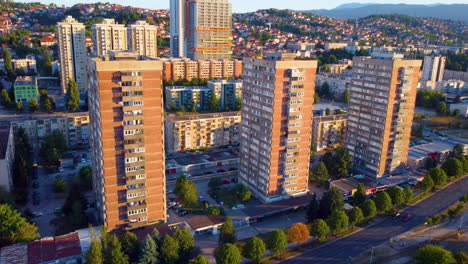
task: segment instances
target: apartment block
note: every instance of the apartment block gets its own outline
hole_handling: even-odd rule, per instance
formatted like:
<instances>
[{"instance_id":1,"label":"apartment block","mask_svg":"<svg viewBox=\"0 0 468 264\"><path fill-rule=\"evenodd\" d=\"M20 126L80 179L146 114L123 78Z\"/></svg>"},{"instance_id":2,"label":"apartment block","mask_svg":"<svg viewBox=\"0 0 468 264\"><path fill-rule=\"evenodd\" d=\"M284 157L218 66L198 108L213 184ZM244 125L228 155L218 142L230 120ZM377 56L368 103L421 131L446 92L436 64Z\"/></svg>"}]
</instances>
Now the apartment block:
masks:
<instances>
[{"instance_id":1,"label":"apartment block","mask_svg":"<svg viewBox=\"0 0 468 264\"><path fill-rule=\"evenodd\" d=\"M421 87L428 89L432 89L430 90L436 89L437 82L443 81L444 77L446 61L446 57L441 56L443 55L436 56L428 56L424 57L424 61L422 69L421 80Z\"/></svg>"},{"instance_id":2,"label":"apartment block","mask_svg":"<svg viewBox=\"0 0 468 264\"><path fill-rule=\"evenodd\" d=\"M244 78L241 131L240 160L240 181L252 190L255 196L265 202L269 202L304 195L308 192L309 163L312 131L313 103L315 88L315 75L317 68L317 61L294 60L296 54L272 53L263 58L244 58Z\"/></svg>"},{"instance_id":3,"label":"apartment block","mask_svg":"<svg viewBox=\"0 0 468 264\"><path fill-rule=\"evenodd\" d=\"M94 183L99 219L110 230L125 228L134 228L149 224L166 221L164 133L163 124L162 69L162 62L142 56L137 52L109 52L109 56L101 58L88 58L88 65L90 84L89 109L90 109L92 157Z\"/></svg>"},{"instance_id":4,"label":"apartment block","mask_svg":"<svg viewBox=\"0 0 468 264\"><path fill-rule=\"evenodd\" d=\"M219 109L226 109L235 110L237 107L237 100L242 97L242 88L243 84L242 80L234 80L230 81L224 80L211 80L213 81L208 81L207 86L167 86L165 89L165 105L166 109L179 108L183 106L189 111L191 107L191 104L195 104L197 110L208 110L213 95L215 95L218 100Z\"/></svg>"},{"instance_id":5,"label":"apartment block","mask_svg":"<svg viewBox=\"0 0 468 264\"><path fill-rule=\"evenodd\" d=\"M343 145L346 133L347 125L347 115L333 115L329 116L319 116L313 118L312 139L312 146L315 151L320 151L329 149L332 150L337 148Z\"/></svg>"},{"instance_id":6,"label":"apartment block","mask_svg":"<svg viewBox=\"0 0 468 264\"><path fill-rule=\"evenodd\" d=\"M171 57L175 58L179 58L186 57L185 42L185 28L186 24L185 20L186 16L185 9L186 11L186 0L170 0L170 13L171 11L170 20L170 34L171 38L170 39L170 43Z\"/></svg>"},{"instance_id":7,"label":"apartment block","mask_svg":"<svg viewBox=\"0 0 468 264\"><path fill-rule=\"evenodd\" d=\"M140 56L144 56L153 58L157 58L157 27L149 24L145 21L141 20L137 20L134 24L128 25L128 46L132 51L137 52Z\"/></svg>"},{"instance_id":8,"label":"apartment block","mask_svg":"<svg viewBox=\"0 0 468 264\"><path fill-rule=\"evenodd\" d=\"M7 192L11 191L13 187L13 167L15 147L14 146L14 138L13 131L11 126L2 126L0 129L0 188Z\"/></svg>"},{"instance_id":9,"label":"apartment block","mask_svg":"<svg viewBox=\"0 0 468 264\"><path fill-rule=\"evenodd\" d=\"M345 73L340 74L326 73L321 73L317 74L316 79L316 85L317 89L321 87L324 83L328 83L329 87L329 91L334 98L342 98L344 94L344 92L350 88L352 80L351 74L347 72Z\"/></svg>"},{"instance_id":10,"label":"apartment block","mask_svg":"<svg viewBox=\"0 0 468 264\"><path fill-rule=\"evenodd\" d=\"M240 112L226 112L224 113L208 114L181 116L170 116L165 119L166 151L169 153L180 151L225 146L239 143L239 137L241 117Z\"/></svg>"},{"instance_id":11,"label":"apartment block","mask_svg":"<svg viewBox=\"0 0 468 264\"><path fill-rule=\"evenodd\" d=\"M12 59L11 61L13 70L18 71L22 71L27 74L32 73L37 73L36 60L32 57L28 57L30 58L22 59ZM0 59L0 70L4 72L6 72L5 66L4 59Z\"/></svg>"},{"instance_id":12,"label":"apartment block","mask_svg":"<svg viewBox=\"0 0 468 264\"><path fill-rule=\"evenodd\" d=\"M353 77L350 94L350 100L348 118L348 129L345 142L345 146L353 158L355 172L374 178L378 178L395 172L407 163L409 145L416 97L416 93L421 66L421 60L405 60L401 54L374 54L369 57L355 57L353 61Z\"/></svg>"},{"instance_id":13,"label":"apartment block","mask_svg":"<svg viewBox=\"0 0 468 264\"><path fill-rule=\"evenodd\" d=\"M164 64L164 68L163 72L164 80L169 81L169 80L176 81L184 79L190 81L195 78L205 79L226 78L237 78L242 76L242 61L238 60L221 60L197 61L184 58L176 59L173 58L169 59L163 59Z\"/></svg>"},{"instance_id":14,"label":"apartment block","mask_svg":"<svg viewBox=\"0 0 468 264\"><path fill-rule=\"evenodd\" d=\"M108 51L120 51L128 49L127 40L127 29L125 25L116 23L114 19L103 19L102 23L93 25L92 29L93 33L93 48L95 56L104 56L108 54Z\"/></svg>"},{"instance_id":15,"label":"apartment block","mask_svg":"<svg viewBox=\"0 0 468 264\"><path fill-rule=\"evenodd\" d=\"M56 26L60 64L62 93L66 93L66 89L69 81L72 80L76 81L78 88L80 92L87 92L86 61L87 52L86 49L86 45L85 24L80 23L71 16L67 16L63 22L59 22Z\"/></svg>"},{"instance_id":16,"label":"apartment block","mask_svg":"<svg viewBox=\"0 0 468 264\"><path fill-rule=\"evenodd\" d=\"M32 145L35 150L39 150L41 146L45 136L50 135L55 130L59 130L64 136L68 146L73 147L89 147L89 115L86 113L71 113L69 114L51 115L36 117L32 119L15 120L11 122L13 130L16 132L19 127L23 128L28 136Z\"/></svg>"},{"instance_id":17,"label":"apartment block","mask_svg":"<svg viewBox=\"0 0 468 264\"><path fill-rule=\"evenodd\" d=\"M219 103L221 109L236 109L237 105L236 104L236 100L242 98L242 94L243 80L235 80L231 81L225 80L213 80L207 82L207 87L212 90L218 99Z\"/></svg>"},{"instance_id":18,"label":"apartment block","mask_svg":"<svg viewBox=\"0 0 468 264\"><path fill-rule=\"evenodd\" d=\"M38 98L38 86L36 77L28 76L18 76L13 84L14 90L15 102L19 103L20 102L24 105L22 106L28 107L30 99L33 98L39 103Z\"/></svg>"}]
</instances>

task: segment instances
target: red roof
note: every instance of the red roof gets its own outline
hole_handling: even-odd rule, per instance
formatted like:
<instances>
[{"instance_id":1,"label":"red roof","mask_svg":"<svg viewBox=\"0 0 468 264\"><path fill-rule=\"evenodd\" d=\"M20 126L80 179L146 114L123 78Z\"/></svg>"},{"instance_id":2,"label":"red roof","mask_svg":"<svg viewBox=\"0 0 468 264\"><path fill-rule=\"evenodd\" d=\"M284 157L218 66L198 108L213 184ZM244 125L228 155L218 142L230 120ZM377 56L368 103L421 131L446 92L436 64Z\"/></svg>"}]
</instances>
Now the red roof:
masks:
<instances>
[{"instance_id":1,"label":"red roof","mask_svg":"<svg viewBox=\"0 0 468 264\"><path fill-rule=\"evenodd\" d=\"M37 264L61 259L65 258L70 257L81 255L81 249L79 237L77 232L53 238L44 238L40 240L34 241L28 244L28 264Z\"/></svg>"},{"instance_id":2,"label":"red roof","mask_svg":"<svg viewBox=\"0 0 468 264\"><path fill-rule=\"evenodd\" d=\"M45 37L43 38L42 39L41 37L40 42L57 42L57 40L53 38Z\"/></svg>"}]
</instances>

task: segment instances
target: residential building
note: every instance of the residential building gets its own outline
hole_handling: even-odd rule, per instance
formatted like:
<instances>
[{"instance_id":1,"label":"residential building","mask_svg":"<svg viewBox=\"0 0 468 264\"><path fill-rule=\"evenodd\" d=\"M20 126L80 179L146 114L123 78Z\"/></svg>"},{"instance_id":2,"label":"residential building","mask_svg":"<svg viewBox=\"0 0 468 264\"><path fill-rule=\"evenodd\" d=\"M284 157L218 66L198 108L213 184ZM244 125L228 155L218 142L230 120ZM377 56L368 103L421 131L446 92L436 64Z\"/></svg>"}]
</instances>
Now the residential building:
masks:
<instances>
[{"instance_id":1,"label":"residential building","mask_svg":"<svg viewBox=\"0 0 468 264\"><path fill-rule=\"evenodd\" d=\"M228 109L233 110L237 109L237 101L242 95L242 80L235 80L231 81L223 80L212 80L207 83L207 86L165 86L165 106L167 110L175 108L179 109L183 105L187 110L191 110L193 103L198 110L207 110L209 109L213 94L215 94L218 101L219 109Z\"/></svg>"},{"instance_id":2,"label":"residential building","mask_svg":"<svg viewBox=\"0 0 468 264\"><path fill-rule=\"evenodd\" d=\"M218 100L220 109L229 109L234 110L237 108L236 101L242 98L242 94L243 80L235 80L231 81L225 80L213 80L207 82L207 87L213 91L216 96Z\"/></svg>"},{"instance_id":3,"label":"residential building","mask_svg":"<svg viewBox=\"0 0 468 264\"><path fill-rule=\"evenodd\" d=\"M436 90L449 95L464 95L468 94L468 83L461 80L449 80L447 81L441 81L436 83Z\"/></svg>"},{"instance_id":4,"label":"residential building","mask_svg":"<svg viewBox=\"0 0 468 264\"><path fill-rule=\"evenodd\" d=\"M440 56L425 56L421 76L421 85L424 89L428 89L433 90L436 88L436 83L442 81L444 78L445 67L446 61L446 57Z\"/></svg>"},{"instance_id":5,"label":"residential building","mask_svg":"<svg viewBox=\"0 0 468 264\"><path fill-rule=\"evenodd\" d=\"M203 148L208 148L225 146L239 143L239 136L241 117L239 112L224 112L226 113L202 114L198 115L176 116L170 116L165 119L166 151L169 153L187 150L193 150Z\"/></svg>"},{"instance_id":6,"label":"residential building","mask_svg":"<svg viewBox=\"0 0 468 264\"><path fill-rule=\"evenodd\" d=\"M67 16L63 22L59 22L56 26L57 33L58 47L60 62L60 66L62 93L66 93L67 86L69 81L72 80L76 81L79 92L87 92L86 61L86 57L87 53L86 48L85 24L80 23L71 16Z\"/></svg>"},{"instance_id":7,"label":"residential building","mask_svg":"<svg viewBox=\"0 0 468 264\"><path fill-rule=\"evenodd\" d=\"M171 14L170 19L170 37L171 35L170 42L170 51L171 57L175 58L179 58L186 57L185 42L185 31L186 21L185 23L186 12L185 14L187 0L170 0L170 10Z\"/></svg>"},{"instance_id":8,"label":"residential building","mask_svg":"<svg viewBox=\"0 0 468 264\"><path fill-rule=\"evenodd\" d=\"M211 99L214 90L204 86L166 86L165 89L165 105L166 109L170 110L179 109L183 106L190 111L193 103L197 110L208 110Z\"/></svg>"},{"instance_id":9,"label":"residential building","mask_svg":"<svg viewBox=\"0 0 468 264\"><path fill-rule=\"evenodd\" d=\"M114 19L103 19L102 23L96 24L92 26L93 36L94 54L97 56L102 56L107 55L108 51L119 51L128 49L127 40L127 30L125 27L125 25L116 23Z\"/></svg>"},{"instance_id":10,"label":"residential building","mask_svg":"<svg viewBox=\"0 0 468 264\"><path fill-rule=\"evenodd\" d=\"M452 111L459 110L460 112L460 116L466 118L468 117L468 103L457 103L455 104L450 104L450 111L454 112Z\"/></svg>"},{"instance_id":11,"label":"residential building","mask_svg":"<svg viewBox=\"0 0 468 264\"><path fill-rule=\"evenodd\" d=\"M0 127L0 188L7 192L11 191L13 187L13 165L15 148L14 147L14 138L13 131L11 126L4 127Z\"/></svg>"},{"instance_id":12,"label":"residential building","mask_svg":"<svg viewBox=\"0 0 468 264\"><path fill-rule=\"evenodd\" d=\"M37 73L36 60L33 58L27 58L25 59L12 59L11 61L13 70L18 71L22 71L27 74L32 73ZM0 59L0 70L6 72L4 61L4 59Z\"/></svg>"},{"instance_id":13,"label":"residential building","mask_svg":"<svg viewBox=\"0 0 468 264\"><path fill-rule=\"evenodd\" d=\"M0 263L5 264L26 264L30 263L41 264L51 263L62 264L82 264L86 254L90 248L92 240L96 234L98 240L100 236L99 228L95 228L92 230L88 228L78 230L72 233L53 237L45 237L31 242L16 244L4 247L0 249Z\"/></svg>"},{"instance_id":14,"label":"residential building","mask_svg":"<svg viewBox=\"0 0 468 264\"><path fill-rule=\"evenodd\" d=\"M40 46L43 47L47 47L52 46L56 44L57 44L57 39L49 37L44 37L40 39Z\"/></svg>"},{"instance_id":15,"label":"residential building","mask_svg":"<svg viewBox=\"0 0 468 264\"><path fill-rule=\"evenodd\" d=\"M344 92L350 88L351 82L352 79L351 74L347 74L341 73L343 74L323 73L319 73L316 77L316 89L320 89L321 86L326 82L329 86L329 91L330 95L337 99L342 98L344 94Z\"/></svg>"},{"instance_id":16,"label":"residential building","mask_svg":"<svg viewBox=\"0 0 468 264\"><path fill-rule=\"evenodd\" d=\"M170 59L163 59L164 65L163 75L165 81L176 81L184 79L190 81L195 78L203 79L226 78L237 78L242 76L242 61L238 60L222 60L196 61L185 58L176 59L172 58Z\"/></svg>"},{"instance_id":17,"label":"residential building","mask_svg":"<svg viewBox=\"0 0 468 264\"><path fill-rule=\"evenodd\" d=\"M171 0L171 26L171 44L171 54L175 57L181 57L186 56L195 60L208 60L213 59L217 60L224 59L230 59L232 54L233 39L232 34L232 7L228 0L211 0L199 1L177 0Z\"/></svg>"},{"instance_id":18,"label":"residential building","mask_svg":"<svg viewBox=\"0 0 468 264\"><path fill-rule=\"evenodd\" d=\"M20 102L24 105L22 106L28 107L30 99L33 98L38 102L38 90L37 79L36 77L28 76L20 76L18 77L17 77L13 85L14 86L14 90L15 102Z\"/></svg>"},{"instance_id":19,"label":"residential building","mask_svg":"<svg viewBox=\"0 0 468 264\"><path fill-rule=\"evenodd\" d=\"M16 132L19 127L23 128L28 136L34 150L39 150L42 144L44 139L47 135L51 135L54 130L58 130L63 134L68 146L76 148L89 146L89 115L86 113L66 113L68 114L47 115L43 115L31 118L29 117L18 120L12 120L11 123L14 131Z\"/></svg>"},{"instance_id":20,"label":"residential building","mask_svg":"<svg viewBox=\"0 0 468 264\"><path fill-rule=\"evenodd\" d=\"M250 188L255 196L265 202L270 202L296 196L305 195L308 191L309 166L312 129L313 103L315 88L315 75L317 67L317 61L295 60L295 54L273 53L266 55L266 58L244 58L244 82L243 93L240 156L240 182Z\"/></svg>"},{"instance_id":21,"label":"residential building","mask_svg":"<svg viewBox=\"0 0 468 264\"><path fill-rule=\"evenodd\" d=\"M320 151L328 149L335 149L343 144L345 137L347 125L347 115L332 115L330 116L322 116L314 117L312 122L313 126L312 131L312 148L316 151Z\"/></svg>"},{"instance_id":22,"label":"residential building","mask_svg":"<svg viewBox=\"0 0 468 264\"><path fill-rule=\"evenodd\" d=\"M128 46L130 50L137 52L140 56L144 56L153 58L157 58L157 27L149 24L145 21L139 20L132 24L127 26L128 30Z\"/></svg>"},{"instance_id":23,"label":"residential building","mask_svg":"<svg viewBox=\"0 0 468 264\"><path fill-rule=\"evenodd\" d=\"M458 71L446 70L443 76L444 80L461 80L465 82L468 82L468 72L460 71Z\"/></svg>"},{"instance_id":24,"label":"residential building","mask_svg":"<svg viewBox=\"0 0 468 264\"><path fill-rule=\"evenodd\" d=\"M89 103L91 127L92 162L97 211L100 221L110 230L125 228L134 228L148 224L166 221L165 167L163 115L162 74L162 62L147 57L143 57L137 52L111 52L108 57L88 59L88 74L90 78L90 90Z\"/></svg>"},{"instance_id":25,"label":"residential building","mask_svg":"<svg viewBox=\"0 0 468 264\"><path fill-rule=\"evenodd\" d=\"M391 174L397 171L407 163L408 153L418 81L421 64L421 60L405 60L401 54L380 54L376 53L369 57L355 57L353 63L353 78L350 93L350 100L348 116L348 129L345 142L345 146L353 158L355 172L376 178Z\"/></svg>"}]
</instances>

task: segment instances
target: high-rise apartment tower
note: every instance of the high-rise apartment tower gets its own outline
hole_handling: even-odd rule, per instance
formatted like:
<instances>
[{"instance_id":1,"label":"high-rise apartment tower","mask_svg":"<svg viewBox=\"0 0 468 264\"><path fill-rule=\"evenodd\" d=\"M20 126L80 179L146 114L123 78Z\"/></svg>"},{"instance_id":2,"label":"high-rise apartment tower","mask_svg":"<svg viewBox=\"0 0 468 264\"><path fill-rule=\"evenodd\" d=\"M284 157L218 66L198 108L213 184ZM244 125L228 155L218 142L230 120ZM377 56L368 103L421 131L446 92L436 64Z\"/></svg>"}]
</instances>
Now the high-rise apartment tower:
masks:
<instances>
[{"instance_id":1,"label":"high-rise apartment tower","mask_svg":"<svg viewBox=\"0 0 468 264\"><path fill-rule=\"evenodd\" d=\"M254 58L244 58L244 79L241 129L240 166L240 181L252 190L255 195L265 202L269 202L302 195L308 193L308 182L314 95L315 85L315 75L317 67L317 61L303 61L294 60L295 54L273 53L262 59Z\"/></svg>"},{"instance_id":2,"label":"high-rise apartment tower","mask_svg":"<svg viewBox=\"0 0 468 264\"><path fill-rule=\"evenodd\" d=\"M421 80L426 81L430 81L434 83L436 82L443 81L443 79L445 68L446 62L446 58L440 55L438 56L425 56L422 71L422 76Z\"/></svg>"},{"instance_id":3,"label":"high-rise apartment tower","mask_svg":"<svg viewBox=\"0 0 468 264\"><path fill-rule=\"evenodd\" d=\"M72 16L67 16L63 22L59 22L56 27L60 62L61 72L61 82L62 92L66 93L67 86L69 81L72 80L76 81L78 88L80 92L87 92L86 63L86 55L87 57L86 44L85 28L84 24L77 22Z\"/></svg>"},{"instance_id":4,"label":"high-rise apartment tower","mask_svg":"<svg viewBox=\"0 0 468 264\"><path fill-rule=\"evenodd\" d=\"M134 23L135 24L128 25L128 45L130 50L137 52L140 56L144 56L153 58L157 58L157 30L156 26L151 25L146 22L147 21L139 20Z\"/></svg>"},{"instance_id":5,"label":"high-rise apartment tower","mask_svg":"<svg viewBox=\"0 0 468 264\"><path fill-rule=\"evenodd\" d=\"M345 141L345 146L353 158L355 172L376 178L396 172L406 164L414 111L417 87L421 64L421 60L404 60L403 55L393 54L374 54L370 57L354 57L353 62L353 77L350 92L350 99L348 119L348 129Z\"/></svg>"},{"instance_id":6,"label":"high-rise apartment tower","mask_svg":"<svg viewBox=\"0 0 468 264\"><path fill-rule=\"evenodd\" d=\"M123 51L128 49L127 40L127 30L125 25L116 23L114 19L103 19L102 23L93 25L92 29L93 33L93 42L94 54L99 57L102 56L107 55L109 51Z\"/></svg>"},{"instance_id":7,"label":"high-rise apartment tower","mask_svg":"<svg viewBox=\"0 0 468 264\"><path fill-rule=\"evenodd\" d=\"M173 57L182 57L186 56L195 60L211 60L230 59L232 55L232 7L228 0L204 0L200 1L186 0L171 0L170 4L171 8L171 53Z\"/></svg>"},{"instance_id":8,"label":"high-rise apartment tower","mask_svg":"<svg viewBox=\"0 0 468 264\"><path fill-rule=\"evenodd\" d=\"M97 207L100 220L111 230L121 228L132 228L166 220L164 144L162 89L162 62L143 58L137 52L109 52L109 55L101 58L88 58L88 64L90 91L89 101L90 117L90 133L93 162L94 191L97 197Z\"/></svg>"}]
</instances>

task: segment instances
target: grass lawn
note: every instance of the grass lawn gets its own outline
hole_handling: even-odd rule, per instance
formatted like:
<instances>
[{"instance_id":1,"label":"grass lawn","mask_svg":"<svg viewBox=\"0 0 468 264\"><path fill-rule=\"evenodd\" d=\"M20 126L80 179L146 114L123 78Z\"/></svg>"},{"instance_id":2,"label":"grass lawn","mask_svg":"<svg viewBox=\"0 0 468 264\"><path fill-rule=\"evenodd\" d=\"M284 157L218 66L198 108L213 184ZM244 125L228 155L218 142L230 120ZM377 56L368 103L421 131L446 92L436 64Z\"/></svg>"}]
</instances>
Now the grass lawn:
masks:
<instances>
[{"instance_id":1,"label":"grass lawn","mask_svg":"<svg viewBox=\"0 0 468 264\"><path fill-rule=\"evenodd\" d=\"M219 199L223 201L225 206L231 208L236 205L241 204L242 202L237 196L234 191L233 188L228 189L230 188L224 189L226 188L222 188L218 190L211 190L208 192L212 192L216 195L217 199Z\"/></svg>"},{"instance_id":2,"label":"grass lawn","mask_svg":"<svg viewBox=\"0 0 468 264\"><path fill-rule=\"evenodd\" d=\"M452 126L454 129L456 125L459 121L460 123L462 128L464 128L468 127L468 119L463 118L459 118L451 116L426 116L415 112L414 117L414 122L418 123L423 124L432 128L437 129L449 129L448 127L449 123L453 125Z\"/></svg>"}]
</instances>

